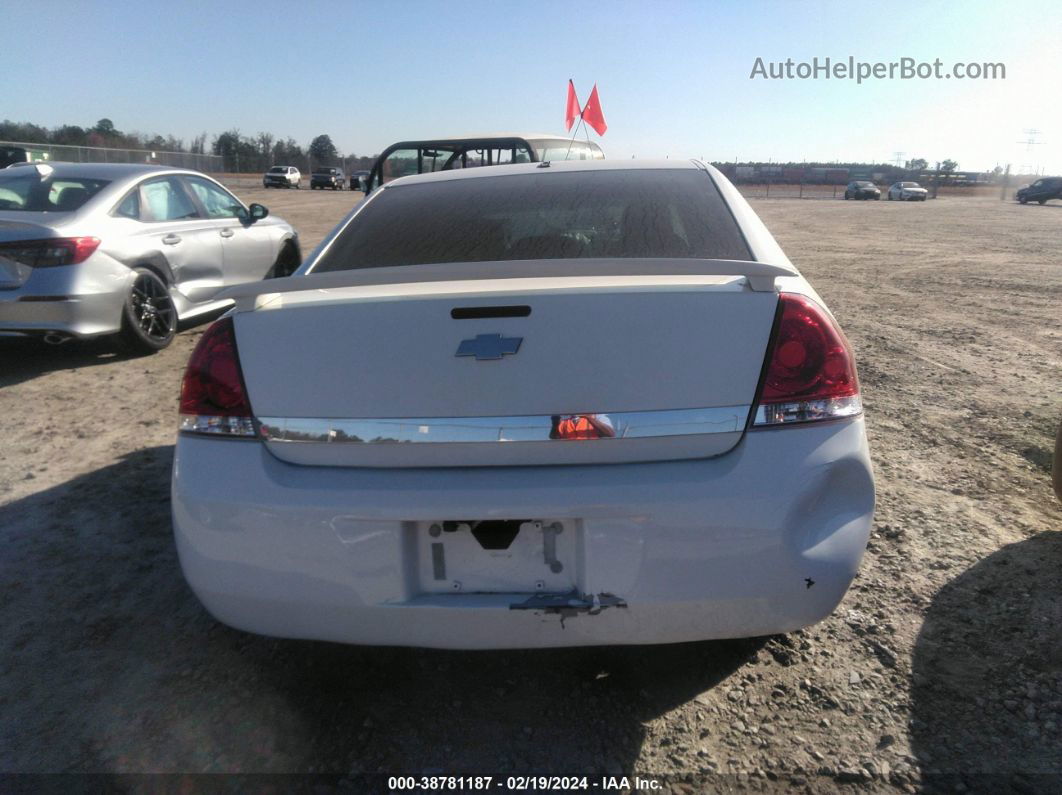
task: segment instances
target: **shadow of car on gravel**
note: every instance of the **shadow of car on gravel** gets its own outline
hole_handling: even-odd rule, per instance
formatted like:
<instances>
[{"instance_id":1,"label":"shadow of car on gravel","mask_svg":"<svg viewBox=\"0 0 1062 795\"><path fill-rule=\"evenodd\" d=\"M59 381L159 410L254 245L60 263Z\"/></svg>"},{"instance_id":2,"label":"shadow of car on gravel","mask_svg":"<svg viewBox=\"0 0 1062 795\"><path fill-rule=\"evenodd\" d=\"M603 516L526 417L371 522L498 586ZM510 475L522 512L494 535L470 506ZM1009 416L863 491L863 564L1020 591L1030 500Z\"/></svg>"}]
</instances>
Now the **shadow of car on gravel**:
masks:
<instances>
[{"instance_id":1,"label":"shadow of car on gravel","mask_svg":"<svg viewBox=\"0 0 1062 795\"><path fill-rule=\"evenodd\" d=\"M80 340L72 339L58 345L50 345L37 338L0 338L0 388L14 385L53 371L101 365L132 358L132 355L120 349L116 343L105 339Z\"/></svg>"},{"instance_id":2,"label":"shadow of car on gravel","mask_svg":"<svg viewBox=\"0 0 1062 795\"><path fill-rule=\"evenodd\" d=\"M924 782L949 792L1062 792L1062 532L1046 532L1000 549L944 586L932 601L915 645L912 666L912 750L919 760Z\"/></svg>"},{"instance_id":3,"label":"shadow of car on gravel","mask_svg":"<svg viewBox=\"0 0 1062 795\"><path fill-rule=\"evenodd\" d=\"M21 383L53 371L102 365L149 356L143 352L134 352L125 347L117 337L110 336L83 339L73 338L58 344L48 344L38 337L0 337L0 388ZM208 325L222 315L228 309L222 308L178 325L178 333L194 328Z\"/></svg>"},{"instance_id":4,"label":"shadow of car on gravel","mask_svg":"<svg viewBox=\"0 0 1062 795\"><path fill-rule=\"evenodd\" d=\"M386 774L630 774L645 741L677 756L676 767L697 774L699 736L679 717L663 736L644 725L695 698L762 654L764 639L659 646L523 651L468 652L359 647L261 637L222 627L207 614L183 581L173 542L169 510L169 479L173 447L138 450L119 462L0 507L0 537L6 550L0 565L0 672L0 702L7 705L0 721L0 771L318 773L347 777Z\"/></svg>"}]
</instances>

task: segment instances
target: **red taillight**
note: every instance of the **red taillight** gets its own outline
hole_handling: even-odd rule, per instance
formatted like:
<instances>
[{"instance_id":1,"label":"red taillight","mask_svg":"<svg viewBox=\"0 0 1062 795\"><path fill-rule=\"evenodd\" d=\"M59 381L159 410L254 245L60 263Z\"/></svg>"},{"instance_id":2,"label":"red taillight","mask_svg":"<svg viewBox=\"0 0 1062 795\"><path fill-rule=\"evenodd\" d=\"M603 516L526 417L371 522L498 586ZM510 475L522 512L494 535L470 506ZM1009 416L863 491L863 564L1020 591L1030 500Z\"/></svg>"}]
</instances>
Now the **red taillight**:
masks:
<instances>
[{"instance_id":1,"label":"red taillight","mask_svg":"<svg viewBox=\"0 0 1062 795\"><path fill-rule=\"evenodd\" d=\"M858 415L862 410L854 359L848 341L827 313L812 300L797 294L784 293L780 295L781 315L767 351L767 366L754 420L754 425L768 425L829 419Z\"/></svg>"},{"instance_id":2,"label":"red taillight","mask_svg":"<svg viewBox=\"0 0 1062 795\"><path fill-rule=\"evenodd\" d=\"M67 264L77 264L82 262L94 253L100 244L100 239L93 237L77 237L62 240L71 252L71 261Z\"/></svg>"},{"instance_id":3,"label":"red taillight","mask_svg":"<svg viewBox=\"0 0 1062 795\"><path fill-rule=\"evenodd\" d=\"M255 436L254 419L243 381L236 343L232 318L226 316L210 326L200 339L188 363L182 384L180 403L180 431L233 436Z\"/></svg>"},{"instance_id":4,"label":"red taillight","mask_svg":"<svg viewBox=\"0 0 1062 795\"><path fill-rule=\"evenodd\" d=\"M93 237L70 237L0 243L0 255L31 267L54 267L81 263L94 253L100 244L100 239Z\"/></svg>"}]
</instances>

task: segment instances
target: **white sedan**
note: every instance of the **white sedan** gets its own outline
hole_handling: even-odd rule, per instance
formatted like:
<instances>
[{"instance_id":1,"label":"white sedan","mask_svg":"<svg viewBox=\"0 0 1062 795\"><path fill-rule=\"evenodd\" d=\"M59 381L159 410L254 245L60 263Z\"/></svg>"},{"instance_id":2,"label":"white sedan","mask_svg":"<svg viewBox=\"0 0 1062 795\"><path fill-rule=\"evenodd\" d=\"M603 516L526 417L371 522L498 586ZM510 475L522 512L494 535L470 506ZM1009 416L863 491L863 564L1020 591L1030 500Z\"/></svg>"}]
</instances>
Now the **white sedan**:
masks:
<instances>
[{"instance_id":1,"label":"white sedan","mask_svg":"<svg viewBox=\"0 0 1062 795\"><path fill-rule=\"evenodd\" d=\"M829 311L726 177L702 162L580 161L504 166L411 176L385 184L350 214L293 277L229 291L237 307L203 334L184 375L172 489L176 541L185 577L206 608L223 623L260 634L355 643L458 648L504 648L675 642L773 634L811 625L833 612L857 572L871 526L874 489L852 349Z\"/></svg>"},{"instance_id":2,"label":"white sedan","mask_svg":"<svg viewBox=\"0 0 1062 795\"><path fill-rule=\"evenodd\" d=\"M916 182L904 181L893 183L887 191L887 199L892 200L915 201L925 201L928 195L928 191Z\"/></svg>"}]
</instances>

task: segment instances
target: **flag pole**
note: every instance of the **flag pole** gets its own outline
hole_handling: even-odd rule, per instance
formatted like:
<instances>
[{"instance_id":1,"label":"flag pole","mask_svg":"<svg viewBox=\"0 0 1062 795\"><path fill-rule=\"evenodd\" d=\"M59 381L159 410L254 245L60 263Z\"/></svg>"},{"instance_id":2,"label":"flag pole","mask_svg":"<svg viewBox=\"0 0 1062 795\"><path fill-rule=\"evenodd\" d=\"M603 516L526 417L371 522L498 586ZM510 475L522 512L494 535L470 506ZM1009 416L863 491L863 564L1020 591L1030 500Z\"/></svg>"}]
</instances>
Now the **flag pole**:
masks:
<instances>
[{"instance_id":1,"label":"flag pole","mask_svg":"<svg viewBox=\"0 0 1062 795\"><path fill-rule=\"evenodd\" d=\"M575 129L573 133L572 139L570 140L568 149L566 152L565 160L567 160L569 155L576 136L577 136L580 125L582 125L585 127L583 120L582 114L582 110L580 110L579 119L579 123L575 125ZM587 138L589 141L588 135L587 131Z\"/></svg>"}]
</instances>

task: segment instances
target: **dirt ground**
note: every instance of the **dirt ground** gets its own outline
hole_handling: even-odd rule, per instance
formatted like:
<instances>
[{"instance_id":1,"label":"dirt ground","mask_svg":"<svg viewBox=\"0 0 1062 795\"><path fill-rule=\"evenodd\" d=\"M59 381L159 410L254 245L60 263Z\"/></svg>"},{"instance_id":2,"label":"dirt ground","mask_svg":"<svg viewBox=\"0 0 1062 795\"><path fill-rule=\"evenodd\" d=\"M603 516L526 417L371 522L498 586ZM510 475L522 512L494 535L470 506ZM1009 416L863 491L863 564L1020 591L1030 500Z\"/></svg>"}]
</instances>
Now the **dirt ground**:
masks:
<instances>
[{"instance_id":1,"label":"dirt ground","mask_svg":"<svg viewBox=\"0 0 1062 795\"><path fill-rule=\"evenodd\" d=\"M719 788L835 790L841 784L874 790L1057 792L1062 785L1062 515L1049 484L1050 451L1062 411L1062 266L1058 258L1062 204L1023 207L989 198L944 198L924 203L756 200L753 206L837 314L857 352L879 495L875 529L859 577L833 617L789 636L665 647L478 653L363 648L262 638L227 629L208 616L182 581L171 535L168 488L181 369L204 326L184 331L167 351L142 359L116 355L102 342L52 348L19 342L0 346L0 772L315 772L358 789L362 774L604 774L666 777L677 792ZM297 225L307 252L361 194L257 190L239 190Z\"/></svg>"}]
</instances>

